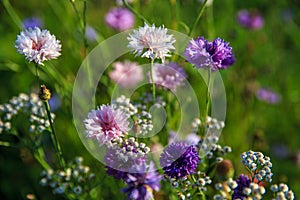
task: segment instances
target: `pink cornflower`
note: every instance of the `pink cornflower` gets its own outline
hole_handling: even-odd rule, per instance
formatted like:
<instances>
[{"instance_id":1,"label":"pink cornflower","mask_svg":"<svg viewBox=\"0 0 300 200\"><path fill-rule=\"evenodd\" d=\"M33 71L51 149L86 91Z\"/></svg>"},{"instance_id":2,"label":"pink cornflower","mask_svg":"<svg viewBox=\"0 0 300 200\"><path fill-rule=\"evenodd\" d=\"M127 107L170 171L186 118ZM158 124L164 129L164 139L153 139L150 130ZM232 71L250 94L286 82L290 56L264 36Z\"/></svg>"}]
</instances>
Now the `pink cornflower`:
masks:
<instances>
[{"instance_id":1,"label":"pink cornflower","mask_svg":"<svg viewBox=\"0 0 300 200\"><path fill-rule=\"evenodd\" d=\"M165 64L161 64L155 63L153 67L153 77L155 84L160 85L164 87L173 91L175 91L177 87L183 85L186 78L186 74L184 69L180 67L175 63L173 62L172 62Z\"/></svg>"},{"instance_id":2,"label":"pink cornflower","mask_svg":"<svg viewBox=\"0 0 300 200\"><path fill-rule=\"evenodd\" d=\"M131 62L127 60L123 62L116 62L113 64L114 70L109 73L109 77L119 85L124 88L133 88L137 83L143 79L143 72L140 66L135 62Z\"/></svg>"},{"instance_id":3,"label":"pink cornflower","mask_svg":"<svg viewBox=\"0 0 300 200\"><path fill-rule=\"evenodd\" d=\"M58 39L57 41L55 36L50 34L51 33L47 30L41 30L37 27L33 28L29 28L19 34L15 42L15 47L19 53L24 55L25 56L27 60L32 61L41 65L44 65L43 62L48 60L55 59L62 54L60 53L61 49L61 45L59 40Z\"/></svg>"},{"instance_id":4,"label":"pink cornflower","mask_svg":"<svg viewBox=\"0 0 300 200\"><path fill-rule=\"evenodd\" d=\"M95 139L99 142L100 146L109 142L114 139L116 139L121 136L123 136L128 133L129 127L129 123L127 115L121 110L120 109L116 109L112 106L108 105L102 105L99 109L93 110L89 113L87 118L84 122L85 124L87 137L94 139Z\"/></svg>"}]
</instances>

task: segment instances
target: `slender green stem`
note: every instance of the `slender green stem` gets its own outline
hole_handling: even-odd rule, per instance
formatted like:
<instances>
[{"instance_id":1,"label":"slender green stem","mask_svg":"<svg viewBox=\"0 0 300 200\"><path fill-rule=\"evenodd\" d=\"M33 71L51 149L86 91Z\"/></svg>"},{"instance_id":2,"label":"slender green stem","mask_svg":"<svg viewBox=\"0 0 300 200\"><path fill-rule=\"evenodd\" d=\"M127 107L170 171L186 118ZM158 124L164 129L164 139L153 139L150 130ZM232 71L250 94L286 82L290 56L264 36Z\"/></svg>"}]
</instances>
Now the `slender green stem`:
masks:
<instances>
[{"instance_id":1,"label":"slender green stem","mask_svg":"<svg viewBox=\"0 0 300 200\"><path fill-rule=\"evenodd\" d=\"M152 88L153 100L155 103L156 99L156 93L155 82L153 74L153 71L154 59L151 59L150 70L151 79L152 83Z\"/></svg>"},{"instance_id":2,"label":"slender green stem","mask_svg":"<svg viewBox=\"0 0 300 200\"><path fill-rule=\"evenodd\" d=\"M87 53L88 44L85 32L86 32L86 16L87 4L87 0L84 0L83 5L83 18L82 16L83 20L83 24L82 31L85 49L85 53Z\"/></svg>"},{"instance_id":3,"label":"slender green stem","mask_svg":"<svg viewBox=\"0 0 300 200\"><path fill-rule=\"evenodd\" d=\"M131 6L130 6L126 0L122 0L124 6L128 9L140 19L144 22L147 22L145 23L149 24L149 21L143 16L138 12Z\"/></svg>"},{"instance_id":4,"label":"slender green stem","mask_svg":"<svg viewBox=\"0 0 300 200\"><path fill-rule=\"evenodd\" d=\"M62 168L65 168L65 162L63 158L61 148L57 139L56 133L54 127L51 114L50 111L50 107L48 101L45 101L44 103L46 110L47 114L51 129L52 133L51 132L51 137L56 153L57 156L59 161Z\"/></svg>"},{"instance_id":5,"label":"slender green stem","mask_svg":"<svg viewBox=\"0 0 300 200\"><path fill-rule=\"evenodd\" d=\"M207 2L207 0L205 0L201 6L200 10L196 19L194 22L194 23L191 30L190 31L188 35L191 36L192 36L200 19L202 15Z\"/></svg>"},{"instance_id":6,"label":"slender green stem","mask_svg":"<svg viewBox=\"0 0 300 200\"><path fill-rule=\"evenodd\" d=\"M50 169L50 167L46 161L41 157L39 153L35 152L34 151L34 156L35 158L44 169L46 170Z\"/></svg>"},{"instance_id":7,"label":"slender green stem","mask_svg":"<svg viewBox=\"0 0 300 200\"><path fill-rule=\"evenodd\" d=\"M213 5L211 5L207 7L207 16L208 32L208 38L209 40L213 40L215 36L214 20L213 13Z\"/></svg>"},{"instance_id":8,"label":"slender green stem","mask_svg":"<svg viewBox=\"0 0 300 200\"><path fill-rule=\"evenodd\" d=\"M4 7L8 13L11 18L18 27L18 28L22 29L22 23L19 17L11 5L9 1L10 0L2 0L2 4L3 2Z\"/></svg>"},{"instance_id":9,"label":"slender green stem","mask_svg":"<svg viewBox=\"0 0 300 200\"><path fill-rule=\"evenodd\" d=\"M206 108L205 115L206 113L205 117L204 115L205 119L207 118L209 114L210 104L211 88L211 81L212 83L211 78L212 74L211 73L211 68L209 68L208 71L208 76L207 85L206 100Z\"/></svg>"},{"instance_id":10,"label":"slender green stem","mask_svg":"<svg viewBox=\"0 0 300 200\"><path fill-rule=\"evenodd\" d=\"M53 143L57 157L58 157L61 167L64 168L65 166L65 162L62 156L62 154L60 146L57 139L55 130L53 124L52 115L51 117L50 107L48 101L45 101L44 104L47 114L47 115L50 125L52 133L51 134L51 139ZM39 67L37 63L35 63L36 73L38 83L40 86L40 80L39 76L38 67Z\"/></svg>"}]
</instances>

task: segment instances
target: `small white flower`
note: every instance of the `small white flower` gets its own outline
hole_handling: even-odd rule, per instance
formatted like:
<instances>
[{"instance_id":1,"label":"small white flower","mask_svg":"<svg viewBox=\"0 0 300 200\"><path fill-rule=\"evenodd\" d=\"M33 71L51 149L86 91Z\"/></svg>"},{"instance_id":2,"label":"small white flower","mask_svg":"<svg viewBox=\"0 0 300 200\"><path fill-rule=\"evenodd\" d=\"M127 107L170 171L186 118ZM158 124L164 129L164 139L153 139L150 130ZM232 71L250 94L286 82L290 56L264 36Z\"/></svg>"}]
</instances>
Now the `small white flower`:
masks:
<instances>
[{"instance_id":1,"label":"small white flower","mask_svg":"<svg viewBox=\"0 0 300 200\"><path fill-rule=\"evenodd\" d=\"M43 62L51 59L55 59L62 54L60 53L61 49L61 45L59 40L58 39L57 41L55 36L50 34L51 33L47 30L41 30L37 27L33 28L29 28L19 34L15 42L15 47L19 53L24 55L25 56L27 60L43 65Z\"/></svg>"},{"instance_id":2,"label":"small white flower","mask_svg":"<svg viewBox=\"0 0 300 200\"><path fill-rule=\"evenodd\" d=\"M166 34L168 30L163 26L161 27L155 27L155 25L149 26L149 25L145 23L144 27L139 27L139 29L133 31L133 34L130 34L128 38L129 42L129 43L128 47L134 50L132 52L138 56L144 57L152 59L158 58L162 60L163 63L165 59L165 58L170 56L170 52L176 48L172 45L176 41L171 33L171 35ZM146 51L143 50L146 49Z\"/></svg>"}]
</instances>

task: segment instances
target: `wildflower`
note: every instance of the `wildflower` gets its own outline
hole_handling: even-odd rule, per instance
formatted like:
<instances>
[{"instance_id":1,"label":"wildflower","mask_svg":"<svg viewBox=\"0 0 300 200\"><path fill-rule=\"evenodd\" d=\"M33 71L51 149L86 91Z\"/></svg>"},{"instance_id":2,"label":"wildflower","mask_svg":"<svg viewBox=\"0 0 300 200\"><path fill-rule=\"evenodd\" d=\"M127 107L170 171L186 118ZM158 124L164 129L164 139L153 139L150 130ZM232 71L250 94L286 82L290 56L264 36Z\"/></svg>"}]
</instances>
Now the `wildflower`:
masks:
<instances>
[{"instance_id":1,"label":"wildflower","mask_svg":"<svg viewBox=\"0 0 300 200\"><path fill-rule=\"evenodd\" d=\"M19 36L18 34L16 41L15 42L15 47L19 53L24 55L25 56L27 60L32 61L39 64L44 65L43 62L48 60L55 59L62 54L60 53L61 49L61 45L59 40L58 39L57 41L55 36L50 34L51 33L47 30L41 30L37 27L33 28L29 28L24 31L22 31Z\"/></svg>"},{"instance_id":2,"label":"wildflower","mask_svg":"<svg viewBox=\"0 0 300 200\"><path fill-rule=\"evenodd\" d=\"M130 171L131 172L136 172L134 166L139 165L142 163L146 162L146 156L145 147L141 148L139 143L135 142L134 137L127 139L126 138L123 142L119 142L119 144L112 144L112 147L108 148L106 154L104 158L104 161L106 165L107 171L106 171L108 175L115 177L117 179L124 179Z\"/></svg>"},{"instance_id":3,"label":"wildflower","mask_svg":"<svg viewBox=\"0 0 300 200\"><path fill-rule=\"evenodd\" d=\"M119 109L115 109L114 106L104 105L100 106L97 110L92 110L88 115L87 119L85 119L85 121L86 133L89 138L96 139L99 143L101 145L108 143L110 141L126 134L129 129L129 123L127 115L121 110Z\"/></svg>"},{"instance_id":4,"label":"wildflower","mask_svg":"<svg viewBox=\"0 0 300 200\"><path fill-rule=\"evenodd\" d=\"M135 166L136 168L136 173L131 173L127 174L127 176L124 180L127 185L126 187L122 189L122 192L127 193L128 193L128 199L138 200L142 199L144 200L148 200L153 199L153 190L157 192L160 188L160 184L161 176L156 172L154 167L154 163L151 162L148 167L146 164L143 164ZM144 173L139 173L140 171Z\"/></svg>"},{"instance_id":5,"label":"wildflower","mask_svg":"<svg viewBox=\"0 0 300 200\"><path fill-rule=\"evenodd\" d=\"M258 29L262 28L263 24L264 24L264 20L262 16L257 12L252 12L245 10L240 10L237 15L237 20L238 22L242 27L254 30L258 30Z\"/></svg>"},{"instance_id":6,"label":"wildflower","mask_svg":"<svg viewBox=\"0 0 300 200\"><path fill-rule=\"evenodd\" d=\"M245 175L241 174L236 181L237 185L238 186L234 189L234 193L232 194L232 198L233 200L236 199L243 199L248 196L244 194L244 190L245 188L249 188L251 180L250 179L247 175Z\"/></svg>"},{"instance_id":7,"label":"wildflower","mask_svg":"<svg viewBox=\"0 0 300 200\"><path fill-rule=\"evenodd\" d=\"M134 30L132 35L131 33L128 38L129 42L129 43L128 47L132 49L133 53L137 56L139 56L149 58L153 60L156 58L161 59L163 63L165 61L165 57L170 57L170 52L176 48L172 45L175 41L173 35L169 35L167 34L167 30L164 26L156 28L154 24L151 26L145 23L144 27L140 27L138 30Z\"/></svg>"},{"instance_id":8,"label":"wildflower","mask_svg":"<svg viewBox=\"0 0 300 200\"><path fill-rule=\"evenodd\" d=\"M279 94L269 89L264 88L260 88L256 93L256 97L260 100L266 102L270 104L276 104L280 102L281 98Z\"/></svg>"},{"instance_id":9,"label":"wildflower","mask_svg":"<svg viewBox=\"0 0 300 200\"><path fill-rule=\"evenodd\" d=\"M199 159L196 150L194 146L190 146L185 143L181 142L177 142L173 143L165 149L161 155L160 160L160 164L165 172L165 174L171 177L177 178L181 178L194 172L197 167L197 166Z\"/></svg>"},{"instance_id":10,"label":"wildflower","mask_svg":"<svg viewBox=\"0 0 300 200\"><path fill-rule=\"evenodd\" d=\"M119 31L124 31L130 29L134 26L134 22L135 22L134 16L128 9L121 7L117 7L109 10L105 17L105 22L111 27Z\"/></svg>"},{"instance_id":11,"label":"wildflower","mask_svg":"<svg viewBox=\"0 0 300 200\"><path fill-rule=\"evenodd\" d=\"M210 67L212 71L216 71L216 70L228 68L230 66L234 64L235 60L234 53L233 55L232 49L229 45L229 43L220 38L216 38L213 42L210 42L204 39L204 37L198 37L196 40L192 39L185 49L184 54L186 60L192 64L197 68L208 68Z\"/></svg>"},{"instance_id":12,"label":"wildflower","mask_svg":"<svg viewBox=\"0 0 300 200\"><path fill-rule=\"evenodd\" d=\"M184 84L184 80L186 79L186 74L184 69L180 67L175 63L174 62L170 62L170 63L161 64L155 63L153 67L153 79L155 83L155 84L160 85L164 87L173 91L177 89L176 88Z\"/></svg>"},{"instance_id":13,"label":"wildflower","mask_svg":"<svg viewBox=\"0 0 300 200\"><path fill-rule=\"evenodd\" d=\"M143 72L140 66L137 65L139 64L135 62L131 62L127 60L123 62L116 62L112 65L114 66L114 70L109 73L109 77L113 80L119 85L124 88L133 88L139 81L143 80Z\"/></svg>"},{"instance_id":14,"label":"wildflower","mask_svg":"<svg viewBox=\"0 0 300 200\"><path fill-rule=\"evenodd\" d=\"M41 19L36 17L29 17L31 18L27 18L23 20L22 25L24 29L33 28L35 27L42 28L43 24Z\"/></svg>"}]
</instances>

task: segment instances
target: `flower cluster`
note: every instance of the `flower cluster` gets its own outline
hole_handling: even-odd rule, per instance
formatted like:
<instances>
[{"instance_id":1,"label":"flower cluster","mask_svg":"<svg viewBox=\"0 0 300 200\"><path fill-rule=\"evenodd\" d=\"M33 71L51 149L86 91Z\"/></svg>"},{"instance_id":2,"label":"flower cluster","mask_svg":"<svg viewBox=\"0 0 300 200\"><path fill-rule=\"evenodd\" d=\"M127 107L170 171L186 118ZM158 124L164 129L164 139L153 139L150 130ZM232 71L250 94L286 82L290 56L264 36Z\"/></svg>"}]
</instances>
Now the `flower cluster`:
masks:
<instances>
[{"instance_id":1,"label":"flower cluster","mask_svg":"<svg viewBox=\"0 0 300 200\"><path fill-rule=\"evenodd\" d=\"M261 88L256 91L256 97L260 100L266 102L270 104L276 104L280 102L281 98L279 94L269 89L263 88Z\"/></svg>"},{"instance_id":2,"label":"flower cluster","mask_svg":"<svg viewBox=\"0 0 300 200\"><path fill-rule=\"evenodd\" d=\"M39 98L37 94L32 93L29 95L22 93L17 96L10 99L8 103L0 105L0 133L5 132L9 132L15 127L17 127L17 124L14 124L17 117L21 115L29 118L29 122L30 124L29 128L29 132L36 133L41 133L50 127L50 124L48 120L46 111L44 108L43 103ZM51 112L52 118L54 118L54 114Z\"/></svg>"},{"instance_id":3,"label":"flower cluster","mask_svg":"<svg viewBox=\"0 0 300 200\"><path fill-rule=\"evenodd\" d=\"M176 48L173 45L175 42L173 35L168 35L167 32L168 31L164 26L156 28L154 24L151 26L145 23L144 27L141 27L137 30L133 30L133 34L130 34L128 38L129 42L129 43L128 47L132 49L133 53L137 56L139 56L149 58L153 60L157 58L162 60L163 63L165 59L165 57L170 57L170 52Z\"/></svg>"},{"instance_id":4,"label":"flower cluster","mask_svg":"<svg viewBox=\"0 0 300 200\"><path fill-rule=\"evenodd\" d=\"M62 54L60 53L61 49L61 45L59 40L57 40L55 36L50 34L51 33L47 30L41 30L37 27L33 28L29 28L19 34L15 42L15 47L19 53L24 55L28 61L32 61L41 65L44 65L43 62L48 60L55 59Z\"/></svg>"},{"instance_id":5,"label":"flower cluster","mask_svg":"<svg viewBox=\"0 0 300 200\"><path fill-rule=\"evenodd\" d=\"M73 196L71 197L77 198L80 196L82 197L88 194L90 190L94 187L95 174L90 172L90 168L82 164L84 158L80 157L76 157L73 162L68 163L67 169L54 171L53 169L44 170L41 174L40 186L49 186L52 190L53 194L62 195L68 194L68 197Z\"/></svg>"},{"instance_id":6,"label":"flower cluster","mask_svg":"<svg viewBox=\"0 0 300 200\"><path fill-rule=\"evenodd\" d=\"M147 155L150 151L150 148L146 146L146 144L137 142L134 137L131 137L127 139L123 139L119 138L116 140L111 141L108 145L108 148L105 156L104 161L106 165L108 175L113 176L117 179L124 179L129 172L134 172L135 169L134 166L139 164L144 163L147 161Z\"/></svg>"},{"instance_id":7,"label":"flower cluster","mask_svg":"<svg viewBox=\"0 0 300 200\"><path fill-rule=\"evenodd\" d=\"M241 154L242 162L246 167L254 173L254 178L258 181L260 182L264 180L268 182L272 182L272 179L273 173L271 172L272 164L269 157L268 156L264 156L261 152L254 152L250 150L251 151L245 152Z\"/></svg>"},{"instance_id":8,"label":"flower cluster","mask_svg":"<svg viewBox=\"0 0 300 200\"><path fill-rule=\"evenodd\" d=\"M208 176L204 173L200 171L198 171L193 174L194 179L190 179L186 177L187 176L180 178L173 178L167 175L164 175L163 180L164 180L170 183L171 187L177 190L178 192L177 194L179 198L180 199L184 200L185 199L191 199L196 198L196 193L195 192L196 190L206 192L207 190L207 186L211 184L213 182L212 181L209 176Z\"/></svg>"},{"instance_id":9,"label":"flower cluster","mask_svg":"<svg viewBox=\"0 0 300 200\"><path fill-rule=\"evenodd\" d=\"M279 184L275 184L271 185L270 190L274 193L274 197L277 197L274 199L271 200L293 200L295 197L293 191L289 189L288 185L284 184L285 183L281 183Z\"/></svg>"},{"instance_id":10,"label":"flower cluster","mask_svg":"<svg viewBox=\"0 0 300 200\"><path fill-rule=\"evenodd\" d=\"M198 37L196 40L192 39L187 46L185 50L184 55L187 61L194 65L195 65L196 68L209 68L213 71L215 71L220 69L224 69L234 64L235 60L234 53L233 55L232 49L229 45L229 43L220 38L216 38L213 42L210 42L204 39L204 37Z\"/></svg>"}]
</instances>

